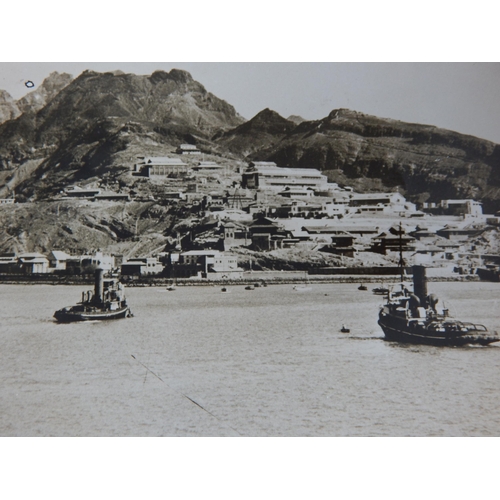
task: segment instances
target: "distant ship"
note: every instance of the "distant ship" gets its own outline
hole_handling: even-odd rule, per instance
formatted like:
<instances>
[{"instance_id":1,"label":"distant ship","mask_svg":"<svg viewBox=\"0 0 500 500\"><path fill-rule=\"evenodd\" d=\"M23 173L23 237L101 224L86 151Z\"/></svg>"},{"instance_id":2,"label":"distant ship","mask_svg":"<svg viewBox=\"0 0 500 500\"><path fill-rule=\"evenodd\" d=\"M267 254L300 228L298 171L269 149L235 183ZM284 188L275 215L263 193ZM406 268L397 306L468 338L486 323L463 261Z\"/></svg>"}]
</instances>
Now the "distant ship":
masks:
<instances>
[{"instance_id":1,"label":"distant ship","mask_svg":"<svg viewBox=\"0 0 500 500\"><path fill-rule=\"evenodd\" d=\"M487 345L491 343L500 341L500 337L497 332L489 332L485 326L457 320L450 317L447 308L438 313L436 306L438 299L434 294L427 295L427 287L426 270L424 266L413 266L413 293L409 292L402 284L401 291L394 293L389 293L386 304L380 309L378 322L385 335L385 340L416 344L424 344L440 346L462 346L468 344Z\"/></svg>"},{"instance_id":2,"label":"distant ship","mask_svg":"<svg viewBox=\"0 0 500 500\"><path fill-rule=\"evenodd\" d=\"M59 310L54 313L54 317L58 322L65 323L94 320L106 320L126 318L132 315L129 307L126 302L123 285L116 278L104 279L102 269L95 270L95 287L94 292L90 291L82 292L82 301L73 306L69 306Z\"/></svg>"}]
</instances>

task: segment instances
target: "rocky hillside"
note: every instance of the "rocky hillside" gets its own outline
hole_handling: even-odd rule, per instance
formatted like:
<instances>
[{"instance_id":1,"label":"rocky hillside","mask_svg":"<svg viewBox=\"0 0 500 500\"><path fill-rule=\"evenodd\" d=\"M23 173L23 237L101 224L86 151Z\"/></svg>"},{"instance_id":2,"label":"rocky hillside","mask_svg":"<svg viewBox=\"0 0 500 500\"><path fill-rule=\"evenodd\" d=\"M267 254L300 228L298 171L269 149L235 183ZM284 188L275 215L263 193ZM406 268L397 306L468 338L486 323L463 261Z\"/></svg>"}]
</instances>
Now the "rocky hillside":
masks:
<instances>
[{"instance_id":1,"label":"rocky hillside","mask_svg":"<svg viewBox=\"0 0 500 500\"><path fill-rule=\"evenodd\" d=\"M21 112L15 101L9 93L4 90L0 90L0 124L15 118L19 116Z\"/></svg>"},{"instance_id":2,"label":"rocky hillside","mask_svg":"<svg viewBox=\"0 0 500 500\"><path fill-rule=\"evenodd\" d=\"M488 141L431 126L380 118L344 109L335 110L322 120L306 121L294 115L287 119L267 108L246 123L231 105L211 94L187 72L175 69L169 72L158 71L147 77L119 72L99 73L87 71L72 81L69 75L53 74L35 91L16 103L7 93L0 94L0 113L7 121L0 126L0 198L14 193L19 201L48 199L70 184L102 183L124 186L133 183L130 173L138 155L169 156L180 142L196 144L203 152L241 161L258 160L274 161L281 166L318 168L325 172L331 181L350 186L359 191L398 189L413 202L438 201L444 198L474 198L483 202L485 211L490 213L500 210L500 146Z\"/></svg>"},{"instance_id":3,"label":"rocky hillside","mask_svg":"<svg viewBox=\"0 0 500 500\"><path fill-rule=\"evenodd\" d=\"M219 133L214 136L213 140L228 150L241 156L246 157L253 153L258 155L264 149L272 147L289 134L296 126L295 122L284 118L274 111L266 108L250 120L229 131Z\"/></svg>"},{"instance_id":4,"label":"rocky hillside","mask_svg":"<svg viewBox=\"0 0 500 500\"><path fill-rule=\"evenodd\" d=\"M15 189L17 198L21 201L28 199L42 199L75 182L107 174L116 177L132 168L138 154L164 154L182 142L210 146L208 140L215 132L237 126L244 121L229 104L210 93L187 72L175 69L169 72L158 71L149 76L141 76L130 74L85 72L62 89L39 111L27 105L22 115L0 125L0 169L10 172L10 190ZM19 184L12 182L22 164L36 159L39 164L28 179L19 179Z\"/></svg>"},{"instance_id":5,"label":"rocky hillside","mask_svg":"<svg viewBox=\"0 0 500 500\"><path fill-rule=\"evenodd\" d=\"M267 138L269 145L254 151L249 155L249 159L274 161L281 166L318 168L325 172L331 180L346 183L360 190L399 188L412 201L437 201L448 198L474 198L483 201L486 212L500 211L500 146L489 141L432 126L416 124L381 118L343 109L332 111L325 119L314 121L305 121L283 132L272 130L272 137ZM224 137L232 137L233 144L237 144L236 129L226 133ZM245 138L245 134L237 134L241 138Z\"/></svg>"}]
</instances>

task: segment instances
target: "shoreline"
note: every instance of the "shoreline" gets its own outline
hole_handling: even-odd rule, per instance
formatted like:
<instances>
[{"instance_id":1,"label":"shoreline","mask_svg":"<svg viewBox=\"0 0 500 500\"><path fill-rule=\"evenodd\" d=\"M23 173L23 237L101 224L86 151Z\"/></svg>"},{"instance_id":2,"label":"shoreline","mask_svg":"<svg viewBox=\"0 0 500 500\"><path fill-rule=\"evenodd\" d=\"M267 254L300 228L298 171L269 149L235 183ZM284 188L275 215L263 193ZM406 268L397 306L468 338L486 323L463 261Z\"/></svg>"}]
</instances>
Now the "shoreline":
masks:
<instances>
[{"instance_id":1,"label":"shoreline","mask_svg":"<svg viewBox=\"0 0 500 500\"><path fill-rule=\"evenodd\" d=\"M261 277L226 280L191 279L175 280L168 278L138 278L131 280L120 280L128 288L143 287L166 287L174 284L177 287L202 286L246 286L254 284L265 285L300 284L340 284L344 283L363 284L399 283L399 276L375 275L333 275L323 276L313 275L306 278L302 277L292 278L269 278L265 279ZM0 277L0 285L49 285L90 286L94 285L94 278L62 277L47 276L25 277ZM459 275L455 276L433 276L427 277L427 282L476 282L483 281L476 275ZM412 278L407 275L407 280Z\"/></svg>"}]
</instances>

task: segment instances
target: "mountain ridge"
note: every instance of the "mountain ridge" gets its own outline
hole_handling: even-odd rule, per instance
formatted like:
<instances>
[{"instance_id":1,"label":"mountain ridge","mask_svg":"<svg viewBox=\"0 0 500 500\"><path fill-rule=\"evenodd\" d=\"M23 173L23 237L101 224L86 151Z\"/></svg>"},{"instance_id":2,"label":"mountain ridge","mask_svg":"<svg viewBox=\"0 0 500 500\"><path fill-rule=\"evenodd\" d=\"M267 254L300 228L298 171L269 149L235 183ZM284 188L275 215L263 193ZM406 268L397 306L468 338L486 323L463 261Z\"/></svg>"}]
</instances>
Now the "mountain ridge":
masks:
<instances>
[{"instance_id":1,"label":"mountain ridge","mask_svg":"<svg viewBox=\"0 0 500 500\"><path fill-rule=\"evenodd\" d=\"M361 190L400 189L412 202L437 201L443 198L472 198L482 200L488 212L500 210L500 146L490 141L433 126L382 118L343 108L332 110L326 117L316 120L304 120L293 115L288 120L267 107L249 120L244 120L230 104L210 93L186 71L173 69L169 72L158 70L149 75L136 75L119 71L102 73L87 70L69 82L70 75L52 74L40 92L41 98L25 98L22 113L18 116L9 93L1 93L0 110L12 117L0 126L0 196L15 192L19 200L44 199L73 183L106 176L126 182L136 156L147 154L167 155L181 142L196 144L206 152L242 161L259 160L275 161L279 166L319 168L333 181L350 185ZM23 176L15 174L28 161L30 166Z\"/></svg>"}]
</instances>

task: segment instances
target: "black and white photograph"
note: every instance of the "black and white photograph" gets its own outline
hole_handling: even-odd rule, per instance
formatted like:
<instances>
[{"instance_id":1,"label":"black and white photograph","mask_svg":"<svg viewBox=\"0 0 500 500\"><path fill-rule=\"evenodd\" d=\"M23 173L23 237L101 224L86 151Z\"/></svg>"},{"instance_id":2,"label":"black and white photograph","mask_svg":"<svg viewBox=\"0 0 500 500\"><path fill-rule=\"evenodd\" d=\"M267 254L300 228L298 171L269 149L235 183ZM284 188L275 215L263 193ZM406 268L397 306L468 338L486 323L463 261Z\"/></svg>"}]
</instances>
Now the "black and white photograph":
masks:
<instances>
[{"instance_id":1,"label":"black and white photograph","mask_svg":"<svg viewBox=\"0 0 500 500\"><path fill-rule=\"evenodd\" d=\"M466 121L448 114L424 93L414 111L399 94L414 86L417 73L437 95L457 77L473 86L499 94L489 83L500 74L499 64L404 64L266 63L200 64L48 63L2 65L13 95L2 89L0 274L2 298L2 368L9 374L2 387L8 402L0 417L0 433L14 436L496 436L500 428L500 388L485 381L494 379L499 367L500 193L500 126L495 126L499 105L477 109L472 101ZM389 104L377 99L366 107L390 108L395 115L426 115L439 126L386 117L344 107L343 103L386 95L388 77L396 81ZM235 83L242 103L236 106L206 88L233 95ZM348 94L331 110L333 84ZM351 90L361 76L371 82L370 87ZM480 122L470 123L472 109L487 116ZM452 108L468 89L461 88L449 101ZM316 85L312 107L303 90ZM268 92L258 89L263 78Z\"/></svg>"},{"instance_id":2,"label":"black and white photograph","mask_svg":"<svg viewBox=\"0 0 500 500\"><path fill-rule=\"evenodd\" d=\"M349 59L336 52L278 57L275 43L263 42L264 52L219 57L183 55L182 35L200 45L210 32L193 26L172 32L162 51L142 47L143 62L132 51L116 55L103 44L104 62L95 50L62 57L20 57L0 63L0 439L36 458L54 444L58 456L71 447L96 455L95 473L107 456L118 459L146 457L156 471L165 450L168 465L189 479L202 469L197 484L215 484L216 448L223 450L222 466L245 455L235 478L256 468L279 488L279 477L289 477L288 492L316 498L326 492L293 485L309 452L313 477L327 476L325 468L349 469L354 481L371 462L386 463L385 446L395 454L409 445L413 461L419 452L433 460L458 458L463 438L470 438L473 468L489 472L493 466L480 450L500 434L500 104L500 64L488 56L412 57L363 57L365 47ZM271 29L270 19L244 35L251 41ZM289 24L290 45L298 49L300 36ZM230 23L224 41L230 46L238 31ZM269 468L274 452L287 470ZM132 33L120 32L126 47L133 48ZM207 39L207 48L220 41L220 19L213 40ZM179 9L177 19L187 23L190 14ZM439 469L430 468L429 479L437 479ZM117 468L131 474L131 464ZM190 498L170 489L173 497Z\"/></svg>"}]
</instances>

